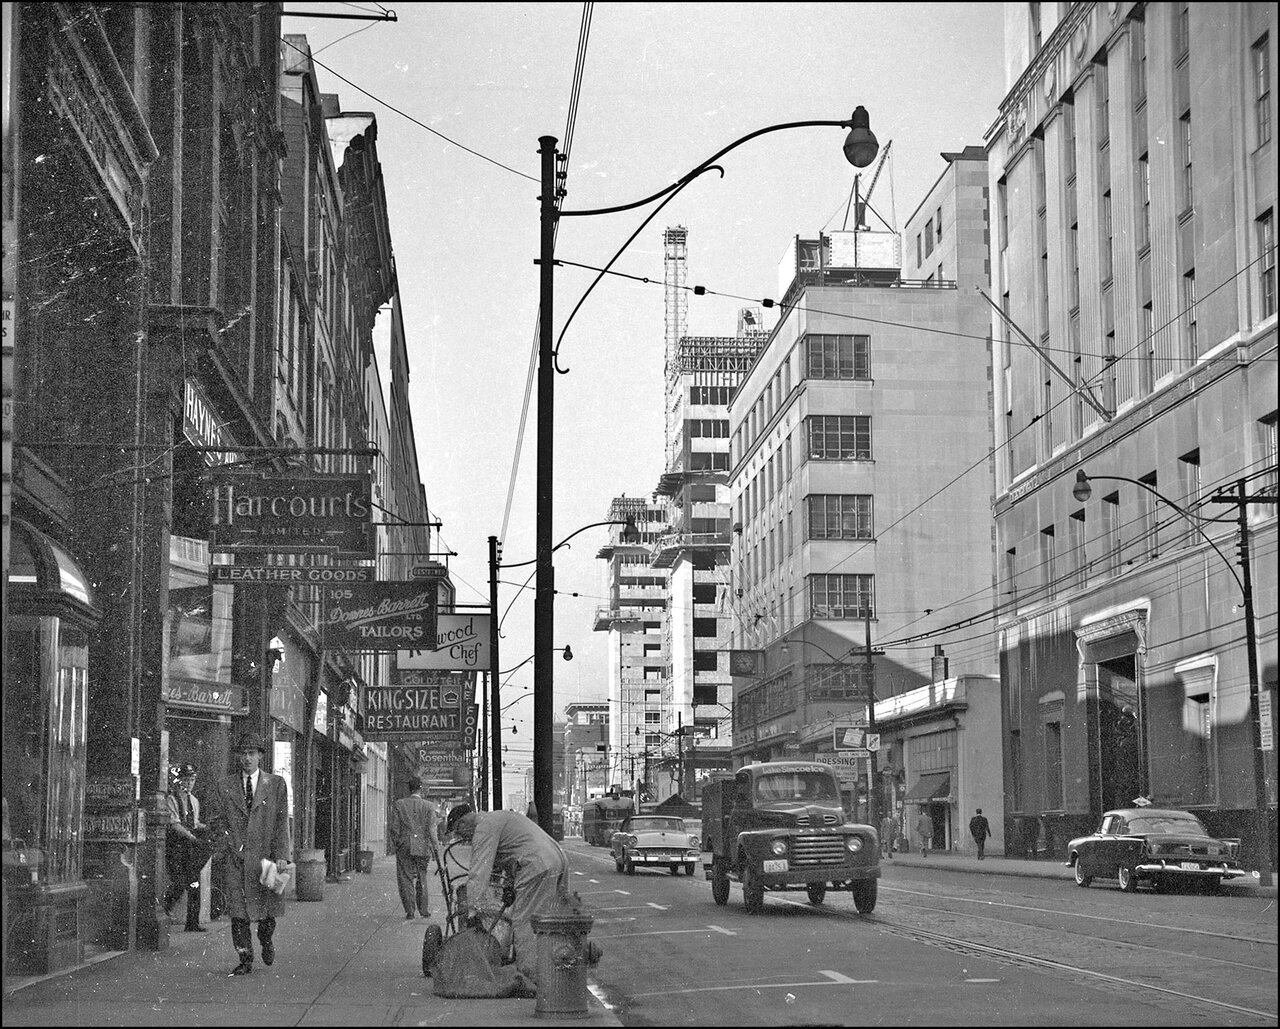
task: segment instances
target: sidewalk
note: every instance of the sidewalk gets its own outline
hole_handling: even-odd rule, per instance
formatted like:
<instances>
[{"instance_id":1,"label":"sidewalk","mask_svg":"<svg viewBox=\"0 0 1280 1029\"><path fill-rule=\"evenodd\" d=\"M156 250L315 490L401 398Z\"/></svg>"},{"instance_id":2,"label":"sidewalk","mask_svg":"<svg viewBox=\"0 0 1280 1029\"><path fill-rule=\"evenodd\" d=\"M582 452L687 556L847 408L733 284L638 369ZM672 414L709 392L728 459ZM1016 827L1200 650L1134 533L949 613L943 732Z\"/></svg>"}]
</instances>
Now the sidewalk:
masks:
<instances>
[{"instance_id":1,"label":"sidewalk","mask_svg":"<svg viewBox=\"0 0 1280 1029\"><path fill-rule=\"evenodd\" d=\"M376 858L372 875L353 873L347 883L325 883L323 902L289 902L277 924L275 964L269 969L258 960L252 976L229 977L235 958L226 917L209 925L207 934L185 934L179 921L170 924L170 948L159 952L131 951L95 961L70 972L37 980L5 979L4 1025L218 1026L235 1025L617 1026L622 1023L592 995L587 1018L560 1019L536 1017L534 999L464 1000L437 998L421 970L421 946L427 924L443 924L438 882L429 891L434 917L406 920L396 893L393 857Z\"/></svg>"},{"instance_id":2,"label":"sidewalk","mask_svg":"<svg viewBox=\"0 0 1280 1029\"><path fill-rule=\"evenodd\" d=\"M903 865L913 867L936 867L948 870L993 875L1019 876L1038 878L1073 880L1075 873L1060 860L1034 860L989 856L980 861L973 855L930 851L928 858L913 850L907 853L896 853L892 859L882 860L882 868ZM1261 887L1251 875L1223 882L1222 895L1276 898L1277 887Z\"/></svg>"}]
</instances>

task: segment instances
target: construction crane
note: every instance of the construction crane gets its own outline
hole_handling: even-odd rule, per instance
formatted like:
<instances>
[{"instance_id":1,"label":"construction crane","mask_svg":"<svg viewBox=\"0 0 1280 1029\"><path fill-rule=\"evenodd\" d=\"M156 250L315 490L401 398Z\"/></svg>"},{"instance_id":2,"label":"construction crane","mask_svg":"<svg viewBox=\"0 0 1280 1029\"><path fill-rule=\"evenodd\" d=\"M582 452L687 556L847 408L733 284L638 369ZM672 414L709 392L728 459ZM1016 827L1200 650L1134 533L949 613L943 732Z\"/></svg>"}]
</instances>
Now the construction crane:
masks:
<instances>
[{"instance_id":1,"label":"construction crane","mask_svg":"<svg viewBox=\"0 0 1280 1029\"><path fill-rule=\"evenodd\" d=\"M846 208L846 213L843 228L847 230L847 225L850 208L856 210L855 223L855 230L867 228L865 221L865 210L869 203L870 196L874 190L887 159L890 153L893 141L889 140L883 148L869 187L864 196L859 197L860 173L855 175L849 203Z\"/></svg>"}]
</instances>

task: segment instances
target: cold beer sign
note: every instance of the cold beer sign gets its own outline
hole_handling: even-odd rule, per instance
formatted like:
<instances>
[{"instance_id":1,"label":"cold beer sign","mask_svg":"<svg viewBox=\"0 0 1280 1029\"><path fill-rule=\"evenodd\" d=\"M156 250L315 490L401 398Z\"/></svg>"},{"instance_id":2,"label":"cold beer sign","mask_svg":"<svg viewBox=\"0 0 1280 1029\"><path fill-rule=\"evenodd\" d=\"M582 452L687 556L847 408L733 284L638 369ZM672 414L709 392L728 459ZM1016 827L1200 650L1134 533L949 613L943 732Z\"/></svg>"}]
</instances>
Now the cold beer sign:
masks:
<instances>
[{"instance_id":1,"label":"cold beer sign","mask_svg":"<svg viewBox=\"0 0 1280 1029\"><path fill-rule=\"evenodd\" d=\"M321 629L324 634L325 646L352 651L394 651L425 646L435 640L437 630L436 591L434 586L415 582L372 582L323 587Z\"/></svg>"}]
</instances>

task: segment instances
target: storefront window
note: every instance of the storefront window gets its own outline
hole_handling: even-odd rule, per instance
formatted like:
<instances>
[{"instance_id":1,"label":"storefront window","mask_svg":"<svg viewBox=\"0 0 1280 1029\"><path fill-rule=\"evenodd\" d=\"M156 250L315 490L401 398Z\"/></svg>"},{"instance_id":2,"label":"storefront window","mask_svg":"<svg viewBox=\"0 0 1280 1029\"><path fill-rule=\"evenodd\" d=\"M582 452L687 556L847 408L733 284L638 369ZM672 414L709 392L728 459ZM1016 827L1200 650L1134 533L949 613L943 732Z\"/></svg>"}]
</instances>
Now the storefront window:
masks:
<instances>
[{"instance_id":1,"label":"storefront window","mask_svg":"<svg viewBox=\"0 0 1280 1029\"><path fill-rule=\"evenodd\" d=\"M4 760L4 798L8 807L10 834L25 845L40 881L63 882L81 878L82 848L80 837L86 770L88 675L88 638L80 628L56 617L15 617L10 620L4 671L7 691L26 702L6 705Z\"/></svg>"}]
</instances>

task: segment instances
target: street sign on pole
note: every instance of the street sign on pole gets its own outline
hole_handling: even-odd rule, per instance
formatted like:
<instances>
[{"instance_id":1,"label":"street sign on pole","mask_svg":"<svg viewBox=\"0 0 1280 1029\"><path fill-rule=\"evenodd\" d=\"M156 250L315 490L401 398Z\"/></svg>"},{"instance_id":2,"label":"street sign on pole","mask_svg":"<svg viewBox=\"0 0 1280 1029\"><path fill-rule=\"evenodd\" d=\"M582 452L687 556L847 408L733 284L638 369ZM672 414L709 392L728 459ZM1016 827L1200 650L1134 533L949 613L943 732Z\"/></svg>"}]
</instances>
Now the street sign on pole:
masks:
<instances>
[{"instance_id":1,"label":"street sign on pole","mask_svg":"<svg viewBox=\"0 0 1280 1029\"><path fill-rule=\"evenodd\" d=\"M838 726L833 731L833 746L836 751L841 752L863 749L866 745L865 740L867 734L862 727Z\"/></svg>"}]
</instances>

